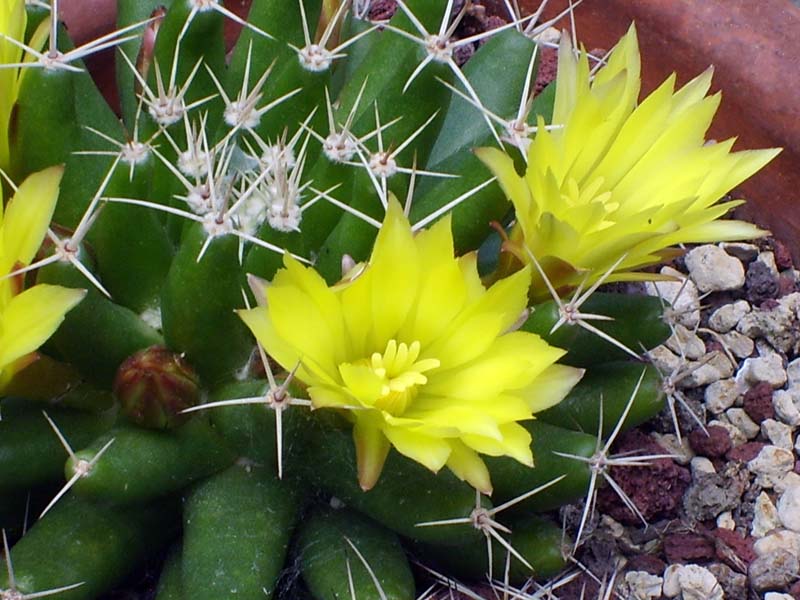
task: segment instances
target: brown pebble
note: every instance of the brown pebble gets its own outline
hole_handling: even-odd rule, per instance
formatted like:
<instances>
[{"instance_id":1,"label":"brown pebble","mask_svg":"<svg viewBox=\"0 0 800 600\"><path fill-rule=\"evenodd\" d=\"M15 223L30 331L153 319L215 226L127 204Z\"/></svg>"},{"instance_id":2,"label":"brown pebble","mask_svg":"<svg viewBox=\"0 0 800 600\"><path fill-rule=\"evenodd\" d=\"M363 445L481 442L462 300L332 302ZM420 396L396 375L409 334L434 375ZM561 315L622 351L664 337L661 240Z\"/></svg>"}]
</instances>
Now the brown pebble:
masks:
<instances>
[{"instance_id":1,"label":"brown pebble","mask_svg":"<svg viewBox=\"0 0 800 600\"><path fill-rule=\"evenodd\" d=\"M786 273L780 275L778 279L778 297L783 297L797 291L797 285L792 274Z\"/></svg>"},{"instance_id":2,"label":"brown pebble","mask_svg":"<svg viewBox=\"0 0 800 600\"><path fill-rule=\"evenodd\" d=\"M760 261L754 261L747 267L745 284L746 294L746 299L753 305L776 297L779 289L777 277L766 264Z\"/></svg>"},{"instance_id":3,"label":"brown pebble","mask_svg":"<svg viewBox=\"0 0 800 600\"><path fill-rule=\"evenodd\" d=\"M737 564L730 564L733 562L729 554L730 551L743 562L748 564L754 560L756 556L753 547L754 541L752 537L748 536L743 536L739 532L722 528L718 528L713 533L719 541L716 546L716 550L717 558L727 563L736 568Z\"/></svg>"},{"instance_id":4,"label":"brown pebble","mask_svg":"<svg viewBox=\"0 0 800 600\"><path fill-rule=\"evenodd\" d=\"M665 562L656 556L649 554L643 554L641 555L635 555L629 559L627 566L630 570L639 571L644 571L653 575L661 576L667 566Z\"/></svg>"},{"instance_id":5,"label":"brown pebble","mask_svg":"<svg viewBox=\"0 0 800 600\"><path fill-rule=\"evenodd\" d=\"M676 533L664 537L663 546L666 558L669 563L693 563L697 561L703 561L712 559L715 555L715 549L713 543L708 539L702 535L691 533Z\"/></svg>"},{"instance_id":6,"label":"brown pebble","mask_svg":"<svg viewBox=\"0 0 800 600\"><path fill-rule=\"evenodd\" d=\"M772 400L773 390L771 385L766 382L759 382L745 393L743 400L743 408L750 418L756 423L760 423L767 419L774 418L774 410Z\"/></svg>"},{"instance_id":7,"label":"brown pebble","mask_svg":"<svg viewBox=\"0 0 800 600\"><path fill-rule=\"evenodd\" d=\"M540 48L540 61L534 86L534 94L538 94L550 83L555 80L557 68L557 51L552 48Z\"/></svg>"},{"instance_id":8,"label":"brown pebble","mask_svg":"<svg viewBox=\"0 0 800 600\"><path fill-rule=\"evenodd\" d=\"M791 252L787 246L782 242L778 240L772 239L772 249L776 265L780 271L794 268Z\"/></svg>"},{"instance_id":9,"label":"brown pebble","mask_svg":"<svg viewBox=\"0 0 800 600\"><path fill-rule=\"evenodd\" d=\"M691 481L691 475L688 469L677 464L668 458L649 460L647 466L631 467L611 467L611 475L619 486L639 510L646 520L651 521L655 516L666 517L673 516L680 507L683 496ZM665 449L643 432L635 429L624 434L619 440L615 450L621 454L666 454ZM641 521L622 501L614 490L609 486L598 491L597 502L598 508L620 522L626 524L636 524Z\"/></svg>"},{"instance_id":10,"label":"brown pebble","mask_svg":"<svg viewBox=\"0 0 800 600\"><path fill-rule=\"evenodd\" d=\"M747 442L731 449L726 455L727 460L734 460L744 462L748 462L755 458L766 444L762 442Z\"/></svg>"},{"instance_id":11,"label":"brown pebble","mask_svg":"<svg viewBox=\"0 0 800 600\"><path fill-rule=\"evenodd\" d=\"M723 456L731 449L732 443L728 431L722 427L717 425L707 426L707 434L702 429L698 428L692 431L688 437L691 448L696 454L711 458L715 458Z\"/></svg>"}]
</instances>

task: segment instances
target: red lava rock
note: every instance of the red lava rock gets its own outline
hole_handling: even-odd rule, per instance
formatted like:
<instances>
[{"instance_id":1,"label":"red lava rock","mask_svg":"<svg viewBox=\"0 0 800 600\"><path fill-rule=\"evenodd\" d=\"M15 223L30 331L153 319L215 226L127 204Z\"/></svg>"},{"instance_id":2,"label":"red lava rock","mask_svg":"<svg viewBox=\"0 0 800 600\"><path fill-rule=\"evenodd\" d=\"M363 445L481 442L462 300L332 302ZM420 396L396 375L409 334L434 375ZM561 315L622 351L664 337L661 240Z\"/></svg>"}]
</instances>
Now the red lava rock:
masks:
<instances>
[{"instance_id":1,"label":"red lava rock","mask_svg":"<svg viewBox=\"0 0 800 600\"><path fill-rule=\"evenodd\" d=\"M718 559L727 563L736 569L737 565L730 555L731 552L743 562L749 565L756 557L753 547L754 541L752 537L748 536L743 536L739 532L722 528L718 528L713 533L719 542L716 545L716 555Z\"/></svg>"},{"instance_id":2,"label":"red lava rock","mask_svg":"<svg viewBox=\"0 0 800 600\"><path fill-rule=\"evenodd\" d=\"M716 425L712 425L707 428L708 435L701 429L696 429L691 432L688 437L690 445L694 452L699 455L711 458L715 458L723 456L731 449L732 443L728 431L723 427Z\"/></svg>"},{"instance_id":3,"label":"red lava rock","mask_svg":"<svg viewBox=\"0 0 800 600\"><path fill-rule=\"evenodd\" d=\"M794 600L800 600L800 580L796 582L789 588L788 593L796 599Z\"/></svg>"},{"instance_id":4,"label":"red lava rock","mask_svg":"<svg viewBox=\"0 0 800 600\"><path fill-rule=\"evenodd\" d=\"M681 504L683 496L691 481L689 469L678 465L669 458L652 460L648 466L640 467L611 467L611 476L649 522L655 517L673 517ZM666 450L650 437L638 430L631 430L621 437L614 451L631 455L639 454L665 454ZM597 502L599 509L618 521L627 524L639 524L640 520L623 502L612 488L608 487L598 491Z\"/></svg>"},{"instance_id":5,"label":"red lava rock","mask_svg":"<svg viewBox=\"0 0 800 600\"><path fill-rule=\"evenodd\" d=\"M708 338L705 342L706 353L711 353L716 351L720 351L720 352L724 351L723 345L717 340L713 338Z\"/></svg>"},{"instance_id":6,"label":"red lava rock","mask_svg":"<svg viewBox=\"0 0 800 600\"><path fill-rule=\"evenodd\" d=\"M774 410L772 400L773 390L770 384L765 382L759 382L745 393L743 400L743 407L745 411L755 423L760 423L766 419L774 418Z\"/></svg>"},{"instance_id":7,"label":"red lava rock","mask_svg":"<svg viewBox=\"0 0 800 600\"><path fill-rule=\"evenodd\" d=\"M735 460L743 462L748 462L756 457L766 444L762 442L747 442L731 449L726 455L727 460Z\"/></svg>"},{"instance_id":8,"label":"red lava rock","mask_svg":"<svg viewBox=\"0 0 800 600\"><path fill-rule=\"evenodd\" d=\"M777 267L780 270L792 269L794 266L791 253L788 247L782 242L773 238L771 241L772 249Z\"/></svg>"},{"instance_id":9,"label":"red lava rock","mask_svg":"<svg viewBox=\"0 0 800 600\"><path fill-rule=\"evenodd\" d=\"M790 294L797 291L797 285L794 279L793 275L786 273L781 275L778 279L778 297L782 297Z\"/></svg>"},{"instance_id":10,"label":"red lava rock","mask_svg":"<svg viewBox=\"0 0 800 600\"><path fill-rule=\"evenodd\" d=\"M557 50L553 48L546 48L542 47L539 51L540 60L534 87L534 94L538 94L550 83L555 80L557 68Z\"/></svg>"},{"instance_id":11,"label":"red lava rock","mask_svg":"<svg viewBox=\"0 0 800 600\"><path fill-rule=\"evenodd\" d=\"M644 571L653 575L661 576L667 566L665 562L656 556L649 554L643 554L641 555L636 555L630 558L627 564L627 569L634 571Z\"/></svg>"},{"instance_id":12,"label":"red lava rock","mask_svg":"<svg viewBox=\"0 0 800 600\"><path fill-rule=\"evenodd\" d=\"M715 551L714 544L707 538L701 535L692 533L678 533L669 535L664 538L663 545L666 558L669 563L693 563L699 561L711 560L715 555Z\"/></svg>"},{"instance_id":13,"label":"red lava rock","mask_svg":"<svg viewBox=\"0 0 800 600\"><path fill-rule=\"evenodd\" d=\"M752 304L757 304L766 300L775 298L779 289L777 277L766 264L760 261L754 261L747 267L745 284L746 294L746 299Z\"/></svg>"},{"instance_id":14,"label":"red lava rock","mask_svg":"<svg viewBox=\"0 0 800 600\"><path fill-rule=\"evenodd\" d=\"M797 460L795 463L793 470L795 473L800 474L800 460Z\"/></svg>"}]
</instances>

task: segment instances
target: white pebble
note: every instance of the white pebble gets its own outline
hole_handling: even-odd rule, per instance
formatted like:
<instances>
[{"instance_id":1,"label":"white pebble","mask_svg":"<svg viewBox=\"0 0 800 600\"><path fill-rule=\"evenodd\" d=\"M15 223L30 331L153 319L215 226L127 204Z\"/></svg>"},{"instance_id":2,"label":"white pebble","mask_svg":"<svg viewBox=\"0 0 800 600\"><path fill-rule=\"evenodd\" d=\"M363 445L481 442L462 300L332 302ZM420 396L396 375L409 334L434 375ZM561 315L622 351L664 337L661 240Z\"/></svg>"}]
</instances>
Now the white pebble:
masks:
<instances>
[{"instance_id":1,"label":"white pebble","mask_svg":"<svg viewBox=\"0 0 800 600\"><path fill-rule=\"evenodd\" d=\"M707 409L714 414L719 414L732 407L739 396L739 388L734 379L722 379L707 386L704 392L704 398Z\"/></svg>"},{"instance_id":2,"label":"white pebble","mask_svg":"<svg viewBox=\"0 0 800 600\"><path fill-rule=\"evenodd\" d=\"M681 367L681 359L673 353L664 345L660 345L650 350L647 355L654 367L664 374L669 374L674 372Z\"/></svg>"},{"instance_id":3,"label":"white pebble","mask_svg":"<svg viewBox=\"0 0 800 600\"><path fill-rule=\"evenodd\" d=\"M733 329L746 314L750 312L751 308L750 304L745 300L739 300L731 304L727 304L722 306L712 313L709 318L709 327L715 331L721 333L725 333Z\"/></svg>"},{"instance_id":4,"label":"white pebble","mask_svg":"<svg viewBox=\"0 0 800 600\"><path fill-rule=\"evenodd\" d=\"M784 423L794 427L800 425L800 404L798 396L800 391L795 388L796 393L791 390L776 390L773 394L772 400L775 413Z\"/></svg>"},{"instance_id":5,"label":"white pebble","mask_svg":"<svg viewBox=\"0 0 800 600\"><path fill-rule=\"evenodd\" d=\"M761 357L745 359L736 377L737 381L744 382L754 385L760 382L766 382L776 389L781 387L787 382L787 375L780 355L774 352L769 352Z\"/></svg>"},{"instance_id":6,"label":"white pebble","mask_svg":"<svg viewBox=\"0 0 800 600\"><path fill-rule=\"evenodd\" d=\"M795 532L800 532L800 486L791 486L779 497L777 509L780 520L785 527Z\"/></svg>"},{"instance_id":7,"label":"white pebble","mask_svg":"<svg viewBox=\"0 0 800 600\"><path fill-rule=\"evenodd\" d=\"M779 276L779 270L778 270L773 252L769 251L763 251L758 254L757 261L762 263L767 266L771 273L775 277Z\"/></svg>"},{"instance_id":8,"label":"white pebble","mask_svg":"<svg viewBox=\"0 0 800 600\"><path fill-rule=\"evenodd\" d=\"M750 417L744 409L736 407L727 410L725 413L730 423L740 429L747 439L754 439L760 432L760 427Z\"/></svg>"},{"instance_id":9,"label":"white pebble","mask_svg":"<svg viewBox=\"0 0 800 600\"><path fill-rule=\"evenodd\" d=\"M796 486L800 487L800 475L792 470L779 479L774 482L773 490L779 494L783 494L788 489Z\"/></svg>"},{"instance_id":10,"label":"white pebble","mask_svg":"<svg viewBox=\"0 0 800 600\"><path fill-rule=\"evenodd\" d=\"M785 550L796 556L800 556L800 534L784 529L780 529L754 541L753 549L757 556L766 556L780 550Z\"/></svg>"},{"instance_id":11,"label":"white pebble","mask_svg":"<svg viewBox=\"0 0 800 600\"><path fill-rule=\"evenodd\" d=\"M734 330L721 335L721 341L733 355L739 358L748 358L753 352L755 345L752 339Z\"/></svg>"},{"instance_id":12,"label":"white pebble","mask_svg":"<svg viewBox=\"0 0 800 600\"><path fill-rule=\"evenodd\" d=\"M799 316L800 316L800 292L793 292L778 299L778 302L783 306L787 308L792 312ZM795 281L799 281L797 277L800 271L795 270Z\"/></svg>"},{"instance_id":13,"label":"white pebble","mask_svg":"<svg viewBox=\"0 0 800 600\"><path fill-rule=\"evenodd\" d=\"M682 600L723 600L724 594L722 589L714 575L706 568L692 564L686 565L672 565L666 570L669 571L672 567L676 567L674 574L669 575L672 579L668 590L673 594L668 594L667 574L665 572L664 583L664 594L671 598L681 593Z\"/></svg>"},{"instance_id":14,"label":"white pebble","mask_svg":"<svg viewBox=\"0 0 800 600\"><path fill-rule=\"evenodd\" d=\"M780 422L773 419L765 419L761 424L761 431L764 436L768 438L773 445L782 448L786 449L791 451L793 446L792 429L789 425Z\"/></svg>"},{"instance_id":15,"label":"white pebble","mask_svg":"<svg viewBox=\"0 0 800 600\"><path fill-rule=\"evenodd\" d=\"M625 582L628 586L629 596L632 600L649 600L662 597L662 578L644 571L631 571L625 574Z\"/></svg>"},{"instance_id":16,"label":"white pebble","mask_svg":"<svg viewBox=\"0 0 800 600\"><path fill-rule=\"evenodd\" d=\"M770 488L787 473L793 470L795 460L793 452L785 449L770 445L763 447L759 453L755 458L748 462L748 469L753 473L757 475L756 483L765 488Z\"/></svg>"},{"instance_id":17,"label":"white pebble","mask_svg":"<svg viewBox=\"0 0 800 600\"><path fill-rule=\"evenodd\" d=\"M726 511L719 514L716 519L716 524L718 528L723 529L731 530L732 531L736 529L736 524L731 511Z\"/></svg>"},{"instance_id":18,"label":"white pebble","mask_svg":"<svg viewBox=\"0 0 800 600\"><path fill-rule=\"evenodd\" d=\"M787 593L773 592L767 592L764 597L764 600L795 600L795 597Z\"/></svg>"},{"instance_id":19,"label":"white pebble","mask_svg":"<svg viewBox=\"0 0 800 600\"><path fill-rule=\"evenodd\" d=\"M712 474L717 472L712 462L707 457L695 456L691 461L690 466L693 477L697 478L698 475L705 474Z\"/></svg>"},{"instance_id":20,"label":"white pebble","mask_svg":"<svg viewBox=\"0 0 800 600\"><path fill-rule=\"evenodd\" d=\"M757 538L763 537L771 531L780 527L781 525L777 510L767 493L762 491L756 499L754 509L754 516L751 528L751 535Z\"/></svg>"},{"instance_id":21,"label":"white pebble","mask_svg":"<svg viewBox=\"0 0 800 600\"><path fill-rule=\"evenodd\" d=\"M663 575L663 595L669 598L677 597L681 592L681 588L679 580L679 574L683 567L683 565L677 564L672 564L667 567Z\"/></svg>"},{"instance_id":22,"label":"white pebble","mask_svg":"<svg viewBox=\"0 0 800 600\"><path fill-rule=\"evenodd\" d=\"M789 386L790 388L796 385L800 385L800 358L798 358L788 363L786 370L788 378Z\"/></svg>"},{"instance_id":23,"label":"white pebble","mask_svg":"<svg viewBox=\"0 0 800 600\"><path fill-rule=\"evenodd\" d=\"M703 361L688 362L685 367L690 373L678 383L679 387L684 388L693 388L708 385L716 381L730 377L733 373L734 367L726 355L720 351L714 351L705 356Z\"/></svg>"},{"instance_id":24,"label":"white pebble","mask_svg":"<svg viewBox=\"0 0 800 600\"><path fill-rule=\"evenodd\" d=\"M674 325L674 333L666 340L665 345L677 355L683 354L684 357L691 360L696 360L701 358L705 355L706 351L705 343L692 331L680 324Z\"/></svg>"},{"instance_id":25,"label":"white pebble","mask_svg":"<svg viewBox=\"0 0 800 600\"><path fill-rule=\"evenodd\" d=\"M711 245L704 245L695 248L686 254L685 263L693 280L701 292L721 291L739 289L745 284L745 272L741 261L729 255L719 247Z\"/></svg>"},{"instance_id":26,"label":"white pebble","mask_svg":"<svg viewBox=\"0 0 800 600\"><path fill-rule=\"evenodd\" d=\"M780 303L771 308L754 310L744 316L736 327L737 331L752 338L763 337L775 348L783 352L791 352L797 343L795 328L797 320L796 313Z\"/></svg>"},{"instance_id":27,"label":"white pebble","mask_svg":"<svg viewBox=\"0 0 800 600\"><path fill-rule=\"evenodd\" d=\"M700 302L697 288L691 279L687 279L686 275L670 267L665 266L659 271L663 275L667 275L676 279L676 281L667 281L649 282L645 284L646 293L652 296L660 297L670 303L671 309L667 314L670 321L681 324L690 329L696 328L700 321Z\"/></svg>"}]
</instances>

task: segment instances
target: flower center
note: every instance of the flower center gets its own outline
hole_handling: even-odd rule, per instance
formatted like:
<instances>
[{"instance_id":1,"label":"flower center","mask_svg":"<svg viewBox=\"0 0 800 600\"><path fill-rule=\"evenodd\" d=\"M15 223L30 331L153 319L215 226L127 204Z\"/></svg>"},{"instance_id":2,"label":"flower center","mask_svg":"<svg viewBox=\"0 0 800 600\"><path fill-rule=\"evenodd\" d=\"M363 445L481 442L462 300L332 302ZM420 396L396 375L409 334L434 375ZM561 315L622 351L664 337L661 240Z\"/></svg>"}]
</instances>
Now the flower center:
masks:
<instances>
[{"instance_id":1,"label":"flower center","mask_svg":"<svg viewBox=\"0 0 800 600\"><path fill-rule=\"evenodd\" d=\"M418 392L417 387L428 383L424 372L440 367L440 360L431 358L419 360L420 348L420 343L416 340L409 345L405 343L399 343L394 339L390 339L383 354L374 352L368 362L372 370L382 381L381 396L375 401L375 407L397 416L402 415Z\"/></svg>"}]
</instances>

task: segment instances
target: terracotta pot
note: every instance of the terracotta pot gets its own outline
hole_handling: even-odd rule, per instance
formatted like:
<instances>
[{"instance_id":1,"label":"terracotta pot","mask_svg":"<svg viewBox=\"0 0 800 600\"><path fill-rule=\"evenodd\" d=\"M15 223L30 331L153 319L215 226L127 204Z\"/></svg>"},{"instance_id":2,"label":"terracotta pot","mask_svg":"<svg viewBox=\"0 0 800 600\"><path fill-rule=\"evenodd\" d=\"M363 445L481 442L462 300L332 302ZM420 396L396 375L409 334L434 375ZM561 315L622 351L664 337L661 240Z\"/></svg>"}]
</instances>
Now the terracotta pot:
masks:
<instances>
[{"instance_id":1,"label":"terracotta pot","mask_svg":"<svg viewBox=\"0 0 800 600\"><path fill-rule=\"evenodd\" d=\"M739 216L770 229L776 237L790 245L796 263L800 258L800 90L800 35L800 9L787 0L601 0L585 0L575 11L579 39L589 48L610 48L624 33L632 21L636 22L642 53L644 91L651 91L672 72L677 71L679 82L685 82L712 64L715 68L714 85L723 91L722 103L709 135L717 140L738 136L737 148L783 147L785 151L765 169L741 186L741 192L749 200ZM545 17L552 18L568 6L568 0L550 0ZM528 10L538 7L539 0L524 0ZM567 28L570 22L564 18L558 25Z\"/></svg>"}]
</instances>

